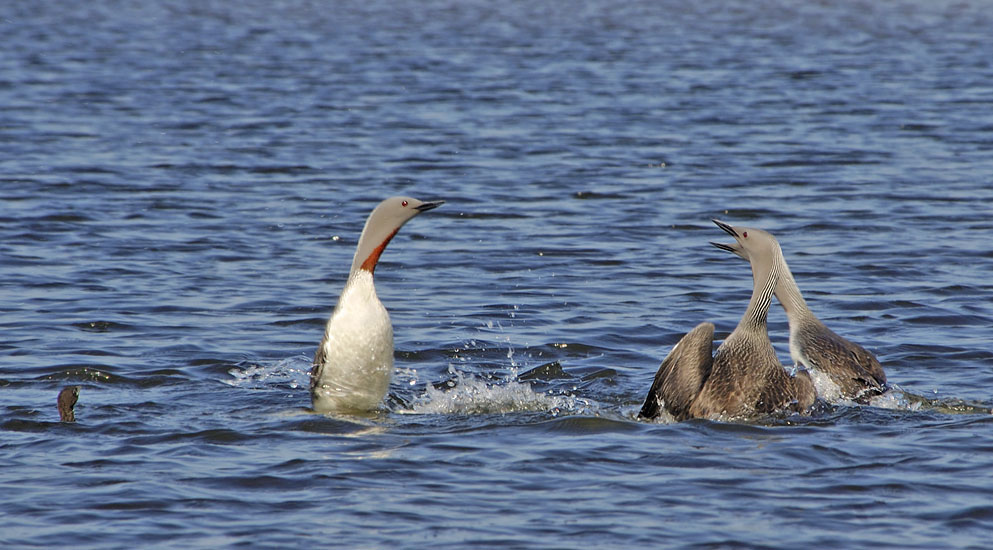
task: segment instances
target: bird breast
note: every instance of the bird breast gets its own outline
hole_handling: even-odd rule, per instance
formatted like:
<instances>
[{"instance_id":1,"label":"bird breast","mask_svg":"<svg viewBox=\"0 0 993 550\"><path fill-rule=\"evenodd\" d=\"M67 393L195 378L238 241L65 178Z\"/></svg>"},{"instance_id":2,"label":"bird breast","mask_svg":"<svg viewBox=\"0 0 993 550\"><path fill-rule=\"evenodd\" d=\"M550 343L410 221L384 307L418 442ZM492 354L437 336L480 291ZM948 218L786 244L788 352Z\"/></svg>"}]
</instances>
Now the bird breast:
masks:
<instances>
[{"instance_id":1,"label":"bird breast","mask_svg":"<svg viewBox=\"0 0 993 550\"><path fill-rule=\"evenodd\" d=\"M348 401L335 404L334 408L374 408L387 393L392 376L393 364L393 338L392 327L388 313L376 295L371 273L359 271L350 279L342 293L338 305L327 325L323 348L324 365L318 383L321 387L319 393L333 401Z\"/></svg>"}]
</instances>

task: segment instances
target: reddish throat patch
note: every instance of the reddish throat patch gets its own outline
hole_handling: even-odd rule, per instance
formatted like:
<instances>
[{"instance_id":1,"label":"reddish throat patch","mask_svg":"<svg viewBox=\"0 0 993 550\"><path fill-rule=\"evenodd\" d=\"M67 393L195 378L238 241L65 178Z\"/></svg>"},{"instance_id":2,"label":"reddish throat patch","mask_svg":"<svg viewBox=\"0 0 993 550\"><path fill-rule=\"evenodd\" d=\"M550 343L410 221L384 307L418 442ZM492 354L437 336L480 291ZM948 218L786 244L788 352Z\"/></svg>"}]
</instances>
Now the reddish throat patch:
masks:
<instances>
[{"instance_id":1,"label":"reddish throat patch","mask_svg":"<svg viewBox=\"0 0 993 550\"><path fill-rule=\"evenodd\" d=\"M381 255L390 241L398 233L399 227L383 240L383 242L373 250L359 268L373 273Z\"/></svg>"}]
</instances>

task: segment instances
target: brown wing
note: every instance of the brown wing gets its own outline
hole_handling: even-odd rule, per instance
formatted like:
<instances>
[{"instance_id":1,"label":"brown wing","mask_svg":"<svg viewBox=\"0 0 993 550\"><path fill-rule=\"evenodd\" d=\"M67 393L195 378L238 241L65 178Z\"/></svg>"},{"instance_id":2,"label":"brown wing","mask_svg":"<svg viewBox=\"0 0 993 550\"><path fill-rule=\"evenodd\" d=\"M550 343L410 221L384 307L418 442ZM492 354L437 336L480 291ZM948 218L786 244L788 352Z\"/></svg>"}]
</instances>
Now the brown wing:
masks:
<instances>
[{"instance_id":1,"label":"brown wing","mask_svg":"<svg viewBox=\"0 0 993 550\"><path fill-rule=\"evenodd\" d=\"M839 387L844 395L849 398L865 398L880 394L886 390L886 377L882 367L874 355L857 344L849 341L822 325L814 325L807 329L801 330L797 336L802 340L801 350L810 367L827 374Z\"/></svg>"},{"instance_id":2,"label":"brown wing","mask_svg":"<svg viewBox=\"0 0 993 550\"><path fill-rule=\"evenodd\" d=\"M705 322L698 325L684 336L673 348L660 365L639 416L648 419L655 418L661 414L663 407L677 420L688 419L690 405L696 397L710 373L713 361L712 351L714 327L713 323Z\"/></svg>"},{"instance_id":3,"label":"brown wing","mask_svg":"<svg viewBox=\"0 0 993 550\"><path fill-rule=\"evenodd\" d=\"M880 386L885 386L887 381L885 373L881 365L877 359L872 353L855 343L849 342L853 348L848 351L857 365Z\"/></svg>"}]
</instances>

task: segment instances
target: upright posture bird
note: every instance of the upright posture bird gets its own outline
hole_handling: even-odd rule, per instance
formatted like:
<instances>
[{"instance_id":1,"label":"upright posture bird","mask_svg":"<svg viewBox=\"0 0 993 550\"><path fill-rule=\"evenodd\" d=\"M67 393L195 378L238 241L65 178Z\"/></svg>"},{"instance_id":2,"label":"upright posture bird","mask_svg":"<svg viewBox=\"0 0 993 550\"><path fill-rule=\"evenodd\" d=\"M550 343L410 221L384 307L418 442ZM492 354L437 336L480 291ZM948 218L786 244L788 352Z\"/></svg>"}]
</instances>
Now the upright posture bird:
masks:
<instances>
[{"instance_id":1,"label":"upright posture bird","mask_svg":"<svg viewBox=\"0 0 993 550\"><path fill-rule=\"evenodd\" d=\"M445 201L425 202L409 197L392 197L381 202L371 213L361 234L348 278L334 311L327 323L323 338L316 352L310 375L310 387L313 409L318 412L358 412L372 410L379 406L388 391L393 371L393 335L391 322L387 311L376 295L373 273L382 252L403 225L418 214L440 206Z\"/></svg>"},{"instance_id":2,"label":"upright posture bird","mask_svg":"<svg viewBox=\"0 0 993 550\"><path fill-rule=\"evenodd\" d=\"M712 354L714 325L708 322L701 323L682 338L662 362L640 413L643 418L656 418L664 409L677 421L695 417L710 418L739 418L785 410L804 412L814 403L816 393L809 375L805 371L791 377L779 361L767 334L767 316L773 292L778 280L780 264L775 261L779 247L771 236L761 231L741 230L715 221L720 228L732 235L743 249L747 251L753 274L753 292L745 313L735 329Z\"/></svg>"},{"instance_id":3,"label":"upright posture bird","mask_svg":"<svg viewBox=\"0 0 993 550\"><path fill-rule=\"evenodd\" d=\"M774 293L787 314L790 329L789 344L791 357L796 364L826 374L837 386L842 397L863 402L886 391L886 377L882 367L874 355L862 347L836 334L815 316L808 307L782 254L779 244L772 235L757 229L731 228L740 232L746 231L750 234L765 234L775 245L774 261L780 274ZM733 244L711 243L715 246L750 261L749 251L738 243ZM723 228L730 227L723 223L714 221Z\"/></svg>"}]
</instances>

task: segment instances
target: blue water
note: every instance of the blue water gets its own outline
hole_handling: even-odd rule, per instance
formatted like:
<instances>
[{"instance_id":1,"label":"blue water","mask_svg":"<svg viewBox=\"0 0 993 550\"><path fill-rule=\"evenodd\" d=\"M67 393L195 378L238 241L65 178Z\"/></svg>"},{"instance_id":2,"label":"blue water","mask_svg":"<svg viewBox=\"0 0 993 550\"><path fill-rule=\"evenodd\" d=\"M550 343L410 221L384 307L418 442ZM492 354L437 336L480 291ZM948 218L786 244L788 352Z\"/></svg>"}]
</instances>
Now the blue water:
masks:
<instances>
[{"instance_id":1,"label":"blue water","mask_svg":"<svg viewBox=\"0 0 993 550\"><path fill-rule=\"evenodd\" d=\"M993 5L989 1L795 2L544 1L136 2L15 2L0 9L0 458L0 547L128 548L988 548L993 530L993 216ZM747 264L707 244L728 239L709 219L767 229L776 235L811 308L835 331L875 352L896 389L867 407L833 399L818 413L734 423L695 420L671 425L634 419L659 363L680 336L701 321L715 322L720 339L736 326L752 289ZM307 370L344 280L364 217L381 198L400 193L447 203L407 224L385 253L376 274L378 290L394 321L397 375L384 409L364 417L308 414ZM81 386L76 423L59 423L55 395L68 384ZM785 314L774 304L768 329L782 360L789 365Z\"/></svg>"}]
</instances>

